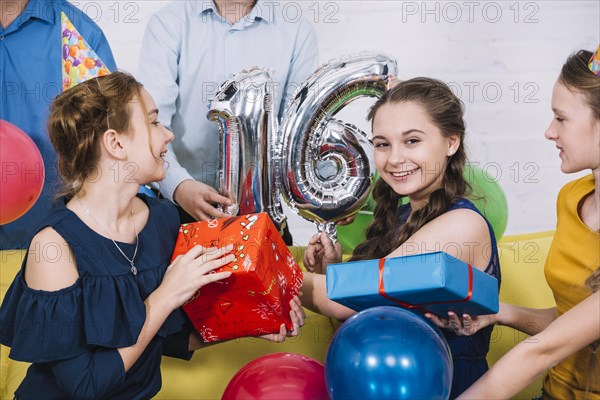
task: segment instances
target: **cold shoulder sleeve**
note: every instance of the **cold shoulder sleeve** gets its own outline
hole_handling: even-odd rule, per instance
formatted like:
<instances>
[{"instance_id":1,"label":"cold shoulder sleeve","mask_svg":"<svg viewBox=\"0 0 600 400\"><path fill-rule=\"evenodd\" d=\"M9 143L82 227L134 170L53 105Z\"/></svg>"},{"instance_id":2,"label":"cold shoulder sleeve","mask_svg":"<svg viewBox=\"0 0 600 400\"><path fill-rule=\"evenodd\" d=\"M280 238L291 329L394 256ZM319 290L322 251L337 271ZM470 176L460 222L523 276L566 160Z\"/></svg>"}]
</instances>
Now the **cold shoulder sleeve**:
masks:
<instances>
[{"instance_id":1,"label":"cold shoulder sleeve","mask_svg":"<svg viewBox=\"0 0 600 400\"><path fill-rule=\"evenodd\" d=\"M33 362L44 362L70 358L83 353L87 351L81 301L82 293L81 280L76 281L72 286L57 291L51 292L30 289L26 286L22 271L17 274L5 297L0 310L0 318L1 330L0 337L2 344L11 347L10 357L18 361Z\"/></svg>"},{"instance_id":2,"label":"cold shoulder sleeve","mask_svg":"<svg viewBox=\"0 0 600 400\"><path fill-rule=\"evenodd\" d=\"M6 295L0 310L0 338L3 345L11 346L10 357L15 360L36 363L48 363L52 369L58 383L74 398L92 398L100 396L122 382L125 377L123 361L116 348L90 346L88 337L97 331L96 327L86 326L82 304L82 281L78 280L72 286L56 291L50 292L30 289L25 283L21 272L19 272Z\"/></svg>"}]
</instances>

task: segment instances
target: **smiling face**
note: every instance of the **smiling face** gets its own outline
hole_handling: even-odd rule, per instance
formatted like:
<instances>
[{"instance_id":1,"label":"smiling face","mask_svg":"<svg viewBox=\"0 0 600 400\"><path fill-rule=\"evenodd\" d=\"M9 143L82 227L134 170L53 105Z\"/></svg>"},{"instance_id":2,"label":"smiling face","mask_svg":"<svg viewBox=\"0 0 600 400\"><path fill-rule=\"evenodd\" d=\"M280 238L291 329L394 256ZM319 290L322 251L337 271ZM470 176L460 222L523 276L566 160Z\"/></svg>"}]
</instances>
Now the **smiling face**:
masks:
<instances>
[{"instance_id":1,"label":"smiling face","mask_svg":"<svg viewBox=\"0 0 600 400\"><path fill-rule=\"evenodd\" d=\"M142 102L140 102L136 96L128 106L131 108L131 113L129 141L128 161L132 163L135 167L135 179L141 184L159 181L165 178L166 172L164 166L165 161L164 159L167 152L167 144L171 142L174 138L173 133L167 129L158 122L158 110L154 101L147 91L142 88L141 93Z\"/></svg>"},{"instance_id":2,"label":"smiling face","mask_svg":"<svg viewBox=\"0 0 600 400\"><path fill-rule=\"evenodd\" d=\"M595 118L588 102L582 93L573 92L561 82L557 82L554 87L552 98L552 108L555 116L544 134L547 139L555 142L561 161L561 170L565 173L573 173L588 169L596 170L600 169L600 120Z\"/></svg>"},{"instance_id":3,"label":"smiling face","mask_svg":"<svg viewBox=\"0 0 600 400\"><path fill-rule=\"evenodd\" d=\"M373 119L373 138L375 165L381 177L394 191L400 195L409 197L413 210L424 205L431 193L441 187L448 157L455 153L460 143L459 135L443 135L441 131L431 120L424 107L416 102L384 103L377 111Z\"/></svg>"}]
</instances>

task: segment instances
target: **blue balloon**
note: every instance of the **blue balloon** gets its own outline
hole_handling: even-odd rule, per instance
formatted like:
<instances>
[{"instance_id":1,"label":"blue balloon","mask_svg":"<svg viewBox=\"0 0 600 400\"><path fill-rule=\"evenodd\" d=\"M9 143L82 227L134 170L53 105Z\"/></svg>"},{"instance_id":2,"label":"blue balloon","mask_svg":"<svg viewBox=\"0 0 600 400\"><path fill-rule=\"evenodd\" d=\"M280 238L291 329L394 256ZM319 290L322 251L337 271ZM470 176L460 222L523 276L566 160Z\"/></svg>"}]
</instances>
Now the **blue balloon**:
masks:
<instances>
[{"instance_id":1,"label":"blue balloon","mask_svg":"<svg viewBox=\"0 0 600 400\"><path fill-rule=\"evenodd\" d=\"M393 307L375 307L359 313L347 320L337 332L333 338L326 357L325 371L327 388L332 399L448 399L452 381L452 361L448 344L439 330L419 316L405 309Z\"/></svg>"}]
</instances>

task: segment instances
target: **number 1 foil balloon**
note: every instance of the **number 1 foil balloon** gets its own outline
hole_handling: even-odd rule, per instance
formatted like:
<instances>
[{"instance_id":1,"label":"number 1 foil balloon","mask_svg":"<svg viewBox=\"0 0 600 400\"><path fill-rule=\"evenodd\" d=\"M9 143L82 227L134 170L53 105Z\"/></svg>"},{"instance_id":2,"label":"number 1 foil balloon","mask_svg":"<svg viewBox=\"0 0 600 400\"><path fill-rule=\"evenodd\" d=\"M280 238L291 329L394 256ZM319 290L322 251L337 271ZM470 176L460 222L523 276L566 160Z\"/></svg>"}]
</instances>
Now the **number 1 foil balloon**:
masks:
<instances>
[{"instance_id":1,"label":"number 1 foil balloon","mask_svg":"<svg viewBox=\"0 0 600 400\"><path fill-rule=\"evenodd\" d=\"M319 231L325 230L331 238L335 238L335 222L355 214L367 199L374 172L372 158L373 150L366 134L354 126L332 118L335 114L352 101L362 97L379 97L390 88L397 73L397 64L394 60L382 55L361 55L332 61L318 69L298 90L288 106L279 133L279 140L275 141L276 186L280 188L285 199L293 210L304 218L317 224Z\"/></svg>"},{"instance_id":2,"label":"number 1 foil balloon","mask_svg":"<svg viewBox=\"0 0 600 400\"><path fill-rule=\"evenodd\" d=\"M274 81L270 72L265 69L253 68L237 74L231 79L222 84L215 98L211 99L208 118L218 123L219 129L219 179L220 189L235 203L223 211L231 215L267 212L279 227L285 220L280 201L277 195L274 169L270 142L277 139L277 129L276 114L273 110Z\"/></svg>"}]
</instances>

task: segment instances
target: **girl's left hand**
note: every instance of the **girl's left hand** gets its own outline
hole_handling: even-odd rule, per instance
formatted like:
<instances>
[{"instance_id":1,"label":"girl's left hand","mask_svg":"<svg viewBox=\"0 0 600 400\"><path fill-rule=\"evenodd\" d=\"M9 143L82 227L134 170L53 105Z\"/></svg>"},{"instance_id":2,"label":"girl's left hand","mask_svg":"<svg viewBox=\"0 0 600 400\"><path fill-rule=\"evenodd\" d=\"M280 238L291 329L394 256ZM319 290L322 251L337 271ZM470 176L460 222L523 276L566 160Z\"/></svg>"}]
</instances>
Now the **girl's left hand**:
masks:
<instances>
[{"instance_id":1,"label":"girl's left hand","mask_svg":"<svg viewBox=\"0 0 600 400\"><path fill-rule=\"evenodd\" d=\"M429 319L440 328L451 330L453 332L458 336L470 336L474 334L478 331L487 326L494 324L493 315L489 315L471 316L467 314L463 314L461 318L455 313L449 310L448 314L448 318L441 318L431 313L425 313L425 317Z\"/></svg>"},{"instance_id":2,"label":"girl's left hand","mask_svg":"<svg viewBox=\"0 0 600 400\"><path fill-rule=\"evenodd\" d=\"M328 263L329 264L342 262L342 248L340 243L332 241L325 232L322 232L313 236L310 240L304 255L304 265L309 272L314 272L318 274L325 274Z\"/></svg>"},{"instance_id":3,"label":"girl's left hand","mask_svg":"<svg viewBox=\"0 0 600 400\"><path fill-rule=\"evenodd\" d=\"M300 329L304 324L306 316L300 300L298 296L294 296L294 298L290 302L291 309L290 312L290 317L292 321L293 325L293 330L289 332L287 330L285 324L281 324L279 333L273 333L260 336L260 338L270 341L281 343L286 340L284 339L289 336L296 336L300 333Z\"/></svg>"}]
</instances>

